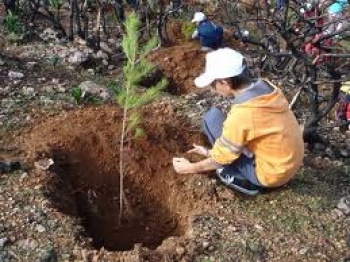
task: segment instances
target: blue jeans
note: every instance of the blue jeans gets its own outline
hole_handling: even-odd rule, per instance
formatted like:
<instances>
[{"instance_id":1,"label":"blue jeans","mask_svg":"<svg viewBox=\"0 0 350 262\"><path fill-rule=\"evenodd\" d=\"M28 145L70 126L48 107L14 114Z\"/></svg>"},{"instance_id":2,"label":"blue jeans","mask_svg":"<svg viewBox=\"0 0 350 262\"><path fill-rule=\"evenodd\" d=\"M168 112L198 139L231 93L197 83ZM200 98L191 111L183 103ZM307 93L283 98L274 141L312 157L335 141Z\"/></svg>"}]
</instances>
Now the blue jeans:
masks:
<instances>
[{"instance_id":1,"label":"blue jeans","mask_svg":"<svg viewBox=\"0 0 350 262\"><path fill-rule=\"evenodd\" d=\"M223 166L224 170L221 172L228 173L233 176L241 179L245 179L257 186L262 186L258 180L255 171L255 157L248 157L244 154L242 152L238 159L233 162L232 164ZM222 132L223 124L225 120L225 116L221 110L217 108L211 108L204 116L203 122L203 126L204 132L208 138L210 143L214 146L215 141L221 136Z\"/></svg>"}]
</instances>

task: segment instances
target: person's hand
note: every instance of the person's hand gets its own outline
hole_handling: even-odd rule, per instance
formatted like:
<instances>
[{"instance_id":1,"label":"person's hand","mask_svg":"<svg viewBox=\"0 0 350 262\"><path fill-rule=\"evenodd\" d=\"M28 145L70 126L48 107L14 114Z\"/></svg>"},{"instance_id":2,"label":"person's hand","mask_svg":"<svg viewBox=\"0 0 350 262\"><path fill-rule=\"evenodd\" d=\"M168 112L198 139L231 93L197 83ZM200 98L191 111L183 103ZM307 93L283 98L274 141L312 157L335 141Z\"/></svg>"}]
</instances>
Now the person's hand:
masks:
<instances>
[{"instance_id":1,"label":"person's hand","mask_svg":"<svg viewBox=\"0 0 350 262\"><path fill-rule=\"evenodd\" d=\"M180 174L187 174L192 172L191 169L191 165L192 165L190 161L184 158L173 158L173 166L175 171Z\"/></svg>"},{"instance_id":2,"label":"person's hand","mask_svg":"<svg viewBox=\"0 0 350 262\"><path fill-rule=\"evenodd\" d=\"M186 152L189 153L194 153L208 157L210 156L210 151L206 148L205 147L194 144L193 145L194 148Z\"/></svg>"}]
</instances>

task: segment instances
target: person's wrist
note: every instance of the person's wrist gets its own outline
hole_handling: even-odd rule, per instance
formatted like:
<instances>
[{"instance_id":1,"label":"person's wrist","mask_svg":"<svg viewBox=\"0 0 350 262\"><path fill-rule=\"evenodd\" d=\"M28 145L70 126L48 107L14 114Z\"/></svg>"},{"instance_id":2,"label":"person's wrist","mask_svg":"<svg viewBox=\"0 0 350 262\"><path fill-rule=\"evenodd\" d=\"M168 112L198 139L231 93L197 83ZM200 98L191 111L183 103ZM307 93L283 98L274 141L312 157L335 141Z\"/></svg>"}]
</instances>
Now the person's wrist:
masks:
<instances>
[{"instance_id":1,"label":"person's wrist","mask_svg":"<svg viewBox=\"0 0 350 262\"><path fill-rule=\"evenodd\" d=\"M211 155L211 150L207 149L205 150L207 150L206 155L208 157L212 156Z\"/></svg>"}]
</instances>

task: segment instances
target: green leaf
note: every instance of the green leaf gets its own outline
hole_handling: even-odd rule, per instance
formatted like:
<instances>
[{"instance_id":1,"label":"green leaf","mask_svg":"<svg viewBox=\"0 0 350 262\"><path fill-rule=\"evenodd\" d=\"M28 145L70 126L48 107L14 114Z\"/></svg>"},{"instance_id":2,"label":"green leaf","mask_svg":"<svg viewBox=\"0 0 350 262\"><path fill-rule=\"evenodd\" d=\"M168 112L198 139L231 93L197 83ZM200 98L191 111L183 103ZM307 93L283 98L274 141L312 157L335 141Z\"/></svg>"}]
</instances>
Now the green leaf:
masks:
<instances>
[{"instance_id":1,"label":"green leaf","mask_svg":"<svg viewBox=\"0 0 350 262\"><path fill-rule=\"evenodd\" d=\"M141 128L137 128L135 129L134 138L137 139L141 137L144 135L144 130Z\"/></svg>"},{"instance_id":2,"label":"green leaf","mask_svg":"<svg viewBox=\"0 0 350 262\"><path fill-rule=\"evenodd\" d=\"M127 130L128 133L132 131L132 130L136 130L136 128L140 125L141 121L141 119L140 115L136 112L131 112L133 113L129 116Z\"/></svg>"},{"instance_id":3,"label":"green leaf","mask_svg":"<svg viewBox=\"0 0 350 262\"><path fill-rule=\"evenodd\" d=\"M77 104L80 104L82 100L82 96L83 92L81 88L82 87L76 86L74 86L71 91L70 93L72 97Z\"/></svg>"},{"instance_id":4,"label":"green leaf","mask_svg":"<svg viewBox=\"0 0 350 262\"><path fill-rule=\"evenodd\" d=\"M147 104L159 96L161 91L167 86L168 82L164 77L163 79L154 86L148 89L140 96L135 104L135 107L140 107L146 104Z\"/></svg>"},{"instance_id":5,"label":"green leaf","mask_svg":"<svg viewBox=\"0 0 350 262\"><path fill-rule=\"evenodd\" d=\"M157 38L153 37L146 43L146 44L143 48L141 52L141 55L142 59L148 54L157 46L158 42Z\"/></svg>"}]
</instances>

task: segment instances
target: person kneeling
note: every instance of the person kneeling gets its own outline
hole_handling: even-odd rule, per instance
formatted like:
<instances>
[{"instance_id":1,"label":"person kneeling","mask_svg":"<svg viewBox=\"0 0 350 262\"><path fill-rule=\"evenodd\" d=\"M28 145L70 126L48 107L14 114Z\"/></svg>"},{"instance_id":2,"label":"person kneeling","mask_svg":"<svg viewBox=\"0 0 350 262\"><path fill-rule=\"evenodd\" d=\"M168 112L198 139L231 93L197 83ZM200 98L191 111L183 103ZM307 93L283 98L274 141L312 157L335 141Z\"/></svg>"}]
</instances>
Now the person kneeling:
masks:
<instances>
[{"instance_id":1,"label":"person kneeling","mask_svg":"<svg viewBox=\"0 0 350 262\"><path fill-rule=\"evenodd\" d=\"M221 110L213 108L206 113L203 120L204 131L213 147L210 150L202 146L196 145L189 152L203 155L207 159L197 162L191 162L185 158L173 157L173 167L177 173L182 174L200 173L206 171L215 170L219 179L229 187L249 195L256 195L264 188L275 188L284 185L294 177L302 164L304 152L304 145L301 130L293 113L289 108L288 103L281 90L267 80L261 80L253 81L246 66L244 57L239 53L229 48L223 48L206 54L205 72L195 79L195 85L200 88L211 85L212 89L217 93L224 96L234 96L231 109L226 119Z\"/></svg>"}]
</instances>

